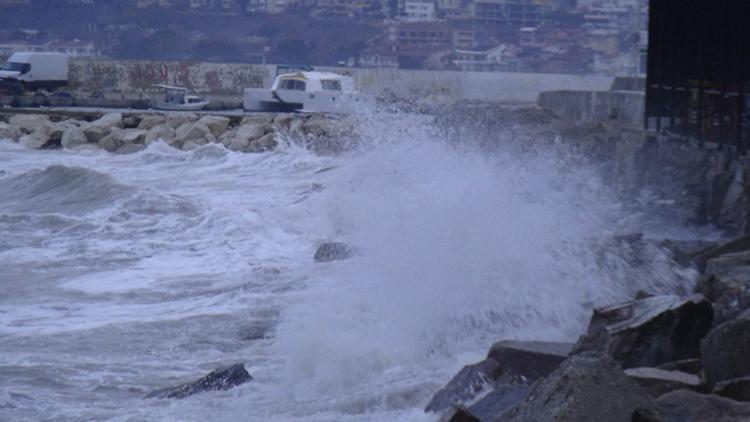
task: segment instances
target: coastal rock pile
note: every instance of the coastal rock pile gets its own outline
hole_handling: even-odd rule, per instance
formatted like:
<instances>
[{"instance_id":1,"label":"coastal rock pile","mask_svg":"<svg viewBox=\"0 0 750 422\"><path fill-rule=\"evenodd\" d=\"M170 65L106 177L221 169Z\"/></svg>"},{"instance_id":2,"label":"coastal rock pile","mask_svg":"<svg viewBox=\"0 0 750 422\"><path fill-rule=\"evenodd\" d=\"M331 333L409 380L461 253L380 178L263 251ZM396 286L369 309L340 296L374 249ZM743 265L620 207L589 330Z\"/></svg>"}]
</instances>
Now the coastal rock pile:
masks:
<instances>
[{"instance_id":1,"label":"coastal rock pile","mask_svg":"<svg viewBox=\"0 0 750 422\"><path fill-rule=\"evenodd\" d=\"M575 345L553 343L502 341L493 345L484 361L465 367L442 389L435 393L425 410L442 415L441 421L604 421L680 422L718 420L733 421L750 420L750 301L745 300L750 289L750 242L743 238L720 245L713 245L690 253L690 260L703 271L692 295L684 296L639 294L634 300L595 309L587 331Z\"/></svg>"},{"instance_id":2,"label":"coastal rock pile","mask_svg":"<svg viewBox=\"0 0 750 422\"><path fill-rule=\"evenodd\" d=\"M180 150L192 150L207 144L219 143L232 151L258 153L275 149L282 138L300 142L317 153L335 153L353 140L353 124L342 116L281 113L274 114L270 113L242 116L197 115L193 113L178 113L162 114L154 113L134 114L108 113L90 121L53 115L31 114L10 115L5 122L0 115L0 139L7 139L33 149L78 148L86 146L95 146L111 152L122 153L135 152L156 141L162 141Z\"/></svg>"}]
</instances>

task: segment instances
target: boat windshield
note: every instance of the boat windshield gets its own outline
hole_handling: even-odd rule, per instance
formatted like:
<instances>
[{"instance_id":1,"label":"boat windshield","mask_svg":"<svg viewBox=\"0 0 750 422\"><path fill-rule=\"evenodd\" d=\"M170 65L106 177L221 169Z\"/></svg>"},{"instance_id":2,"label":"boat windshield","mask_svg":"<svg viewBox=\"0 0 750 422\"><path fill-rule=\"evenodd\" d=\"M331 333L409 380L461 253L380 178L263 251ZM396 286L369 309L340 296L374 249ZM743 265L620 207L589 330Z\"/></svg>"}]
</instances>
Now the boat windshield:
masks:
<instances>
[{"instance_id":1,"label":"boat windshield","mask_svg":"<svg viewBox=\"0 0 750 422\"><path fill-rule=\"evenodd\" d=\"M27 73L31 68L30 64L26 63L11 62L7 62L3 65L2 70L9 71L19 72L22 74Z\"/></svg>"},{"instance_id":2,"label":"boat windshield","mask_svg":"<svg viewBox=\"0 0 750 422\"><path fill-rule=\"evenodd\" d=\"M306 87L305 81L293 79L282 79L279 84L279 89L305 91Z\"/></svg>"},{"instance_id":3,"label":"boat windshield","mask_svg":"<svg viewBox=\"0 0 750 422\"><path fill-rule=\"evenodd\" d=\"M340 81L336 80L321 80L322 89L325 90L337 91L341 91L341 85Z\"/></svg>"}]
</instances>

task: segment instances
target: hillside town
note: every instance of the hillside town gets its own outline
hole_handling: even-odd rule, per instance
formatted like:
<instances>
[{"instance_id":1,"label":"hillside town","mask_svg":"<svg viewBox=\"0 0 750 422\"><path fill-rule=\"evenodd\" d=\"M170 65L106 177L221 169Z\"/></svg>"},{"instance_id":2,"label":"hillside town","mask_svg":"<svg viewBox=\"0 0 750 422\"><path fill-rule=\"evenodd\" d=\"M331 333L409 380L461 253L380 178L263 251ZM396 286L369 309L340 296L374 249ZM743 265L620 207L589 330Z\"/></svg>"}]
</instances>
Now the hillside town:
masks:
<instances>
[{"instance_id":1,"label":"hillside town","mask_svg":"<svg viewBox=\"0 0 750 422\"><path fill-rule=\"evenodd\" d=\"M571 74L642 75L645 70L648 0L128 0L0 0L0 57L17 51L60 52L75 56L130 59L257 63L289 63L309 65L442 70L557 73ZM54 18L39 12L51 7L59 11Z\"/></svg>"}]
</instances>

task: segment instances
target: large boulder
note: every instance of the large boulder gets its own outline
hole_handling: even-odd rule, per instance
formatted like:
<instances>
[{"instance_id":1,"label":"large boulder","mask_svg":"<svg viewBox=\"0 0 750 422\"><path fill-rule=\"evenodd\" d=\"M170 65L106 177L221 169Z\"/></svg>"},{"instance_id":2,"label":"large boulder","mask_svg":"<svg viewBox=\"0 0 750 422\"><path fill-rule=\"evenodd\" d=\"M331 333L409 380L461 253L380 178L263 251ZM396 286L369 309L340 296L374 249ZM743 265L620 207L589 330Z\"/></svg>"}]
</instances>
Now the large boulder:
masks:
<instances>
[{"instance_id":1,"label":"large boulder","mask_svg":"<svg viewBox=\"0 0 750 422\"><path fill-rule=\"evenodd\" d=\"M663 395L656 400L656 406L665 422L709 422L713 421L732 422L750 421L750 404L714 395L703 394L690 390L678 390Z\"/></svg>"},{"instance_id":2,"label":"large boulder","mask_svg":"<svg viewBox=\"0 0 750 422\"><path fill-rule=\"evenodd\" d=\"M297 114L291 113L279 113L274 116L273 123L278 128L284 130L288 128L293 120L303 118Z\"/></svg>"},{"instance_id":3,"label":"large boulder","mask_svg":"<svg viewBox=\"0 0 750 422\"><path fill-rule=\"evenodd\" d=\"M494 343L491 347L487 357L496 361L500 364L503 378L510 381L528 383L532 382L553 372L568 356L574 345L570 343L528 341L518 341L504 340Z\"/></svg>"},{"instance_id":4,"label":"large boulder","mask_svg":"<svg viewBox=\"0 0 750 422\"><path fill-rule=\"evenodd\" d=\"M131 115L124 116L122 119L122 128L127 129L137 129L140 124L141 120L141 116L131 114Z\"/></svg>"},{"instance_id":5,"label":"large boulder","mask_svg":"<svg viewBox=\"0 0 750 422\"><path fill-rule=\"evenodd\" d=\"M728 275L736 277L747 277L750 266L750 251L741 251L717 256L706 261L704 273L708 275L713 275L721 277Z\"/></svg>"},{"instance_id":6,"label":"large boulder","mask_svg":"<svg viewBox=\"0 0 750 422\"><path fill-rule=\"evenodd\" d=\"M493 344L486 359L476 364L466 366L435 394L425 409L426 412L442 412L456 405L470 404L483 393L490 392L470 408L473 414L478 415L483 419L493 418L524 399L531 383L553 372L566 358L573 345L568 343L502 340Z\"/></svg>"},{"instance_id":7,"label":"large boulder","mask_svg":"<svg viewBox=\"0 0 750 422\"><path fill-rule=\"evenodd\" d=\"M257 113L244 116L240 122L240 126L250 124L264 126L270 126L273 122L274 118L273 114L269 113Z\"/></svg>"},{"instance_id":8,"label":"large boulder","mask_svg":"<svg viewBox=\"0 0 750 422\"><path fill-rule=\"evenodd\" d=\"M457 407L453 408L439 419L439 422L480 422L480 419L476 416L469 410L461 405Z\"/></svg>"},{"instance_id":9,"label":"large boulder","mask_svg":"<svg viewBox=\"0 0 750 422\"><path fill-rule=\"evenodd\" d=\"M750 401L750 376L747 376L718 382L714 388L713 393L725 397L740 401Z\"/></svg>"},{"instance_id":10,"label":"large boulder","mask_svg":"<svg viewBox=\"0 0 750 422\"><path fill-rule=\"evenodd\" d=\"M251 141L247 149L247 152L251 152L258 153L263 152L270 151L276 148L278 144L274 133L269 133L256 140Z\"/></svg>"},{"instance_id":11,"label":"large boulder","mask_svg":"<svg viewBox=\"0 0 750 422\"><path fill-rule=\"evenodd\" d=\"M21 131L18 126L6 123L0 122L0 140L6 139L14 141L18 141L21 136Z\"/></svg>"},{"instance_id":12,"label":"large boulder","mask_svg":"<svg viewBox=\"0 0 750 422\"><path fill-rule=\"evenodd\" d=\"M716 326L736 318L741 314L750 308L750 267L741 267L733 270L723 272L721 276L712 275L701 278L695 285L694 292L703 295L713 303L714 311L714 320L713 325Z\"/></svg>"},{"instance_id":13,"label":"large boulder","mask_svg":"<svg viewBox=\"0 0 750 422\"><path fill-rule=\"evenodd\" d=\"M266 126L259 124L248 123L242 125L237 128L235 136L238 138L249 141L248 143L255 140L260 138L265 135L266 131Z\"/></svg>"},{"instance_id":14,"label":"large boulder","mask_svg":"<svg viewBox=\"0 0 750 422\"><path fill-rule=\"evenodd\" d=\"M89 125L83 129L84 134L86 137L88 143L96 144L111 133L112 129L99 126L95 126Z\"/></svg>"},{"instance_id":15,"label":"large boulder","mask_svg":"<svg viewBox=\"0 0 750 422\"><path fill-rule=\"evenodd\" d=\"M76 126L69 126L64 132L61 140L61 144L63 148L74 148L87 143L88 142L87 138L82 129Z\"/></svg>"},{"instance_id":16,"label":"large boulder","mask_svg":"<svg viewBox=\"0 0 750 422\"><path fill-rule=\"evenodd\" d=\"M195 122L198 120L198 116L194 113L186 112L170 112L166 117L166 123L176 129L185 124Z\"/></svg>"},{"instance_id":17,"label":"large boulder","mask_svg":"<svg viewBox=\"0 0 750 422\"><path fill-rule=\"evenodd\" d=\"M30 149L41 149L46 143L48 139L40 139L37 135L33 134L23 135L19 138L18 143L23 146Z\"/></svg>"},{"instance_id":18,"label":"large boulder","mask_svg":"<svg viewBox=\"0 0 750 422\"><path fill-rule=\"evenodd\" d=\"M486 359L481 362L463 367L446 385L435 394L425 408L425 412L442 412L454 406L467 403L475 398L484 390L493 385L496 379L501 375L502 371L498 362L492 359Z\"/></svg>"},{"instance_id":19,"label":"large boulder","mask_svg":"<svg viewBox=\"0 0 750 422\"><path fill-rule=\"evenodd\" d=\"M210 132L215 136L213 137L218 137L226 131L230 123L230 119L226 117L220 116L207 115L200 118L196 123L202 124L209 128Z\"/></svg>"},{"instance_id":20,"label":"large boulder","mask_svg":"<svg viewBox=\"0 0 750 422\"><path fill-rule=\"evenodd\" d=\"M467 408L471 413L483 421L492 421L497 419L515 406L524 401L528 394L530 389L530 385L518 384L497 384L494 389L472 404Z\"/></svg>"},{"instance_id":21,"label":"large boulder","mask_svg":"<svg viewBox=\"0 0 750 422\"><path fill-rule=\"evenodd\" d=\"M695 256L695 262L697 263L699 270L704 271L706 268L708 261L720 256L745 251L750 251L750 236L743 236L710 248L708 248Z\"/></svg>"},{"instance_id":22,"label":"large boulder","mask_svg":"<svg viewBox=\"0 0 750 422\"><path fill-rule=\"evenodd\" d=\"M138 129L115 129L108 135L99 141L97 145L101 148L111 152L119 151L122 152L127 152L139 150L145 141L146 135L146 131ZM137 145L137 147L133 149L133 145ZM123 150L124 146L127 151Z\"/></svg>"},{"instance_id":23,"label":"large boulder","mask_svg":"<svg viewBox=\"0 0 750 422\"><path fill-rule=\"evenodd\" d=\"M113 132L123 128L122 119L122 113L109 113L90 123L84 127L84 133L86 136L89 143L97 144ZM103 144L108 145L112 143L110 139Z\"/></svg>"},{"instance_id":24,"label":"large boulder","mask_svg":"<svg viewBox=\"0 0 750 422\"><path fill-rule=\"evenodd\" d=\"M719 382L750 375L750 315L746 315L737 319L722 324L711 331L703 340L701 347L701 357L703 364L706 383L710 390Z\"/></svg>"},{"instance_id":25,"label":"large boulder","mask_svg":"<svg viewBox=\"0 0 750 422\"><path fill-rule=\"evenodd\" d=\"M656 367L659 369L669 371L678 371L694 375L700 375L702 372L702 361L698 358L694 358L692 359L687 359L669 362L662 364Z\"/></svg>"},{"instance_id":26,"label":"large boulder","mask_svg":"<svg viewBox=\"0 0 750 422\"><path fill-rule=\"evenodd\" d=\"M160 140L169 143L175 139L176 134L175 130L172 126L164 124L160 124L149 129L146 134L144 142L148 145L153 142Z\"/></svg>"},{"instance_id":27,"label":"large boulder","mask_svg":"<svg viewBox=\"0 0 750 422\"><path fill-rule=\"evenodd\" d=\"M313 259L317 262L328 262L338 260L344 260L350 258L354 255L354 249L350 246L341 242L330 242L321 244L316 251Z\"/></svg>"},{"instance_id":28,"label":"large boulder","mask_svg":"<svg viewBox=\"0 0 750 422\"><path fill-rule=\"evenodd\" d=\"M626 375L637 384L643 388L654 398L658 397L668 392L681 389L693 389L698 390L701 386L701 381L699 376L679 371L671 371L654 368L631 368L625 370Z\"/></svg>"},{"instance_id":29,"label":"large boulder","mask_svg":"<svg viewBox=\"0 0 750 422\"><path fill-rule=\"evenodd\" d=\"M141 116L141 119L138 125L137 129L147 130L147 131L157 126L164 125L167 120L165 116L161 114L157 114L149 113Z\"/></svg>"},{"instance_id":30,"label":"large boulder","mask_svg":"<svg viewBox=\"0 0 750 422\"><path fill-rule=\"evenodd\" d=\"M107 113L95 121L91 122L89 126L96 126L110 129L123 128L123 115L120 113Z\"/></svg>"},{"instance_id":31,"label":"large boulder","mask_svg":"<svg viewBox=\"0 0 750 422\"><path fill-rule=\"evenodd\" d=\"M210 142L215 142L216 140L208 127L201 123L196 122L194 123L185 123L176 130L175 137L176 142L181 146L189 142L196 146L204 145Z\"/></svg>"},{"instance_id":32,"label":"large boulder","mask_svg":"<svg viewBox=\"0 0 750 422\"><path fill-rule=\"evenodd\" d=\"M221 390L226 390L244 383L253 379L242 364L237 364L229 367L217 369L200 379L194 382L187 383L176 387L167 388L155 391L147 395L146 398L184 398L201 392Z\"/></svg>"},{"instance_id":33,"label":"large boulder","mask_svg":"<svg viewBox=\"0 0 750 422\"><path fill-rule=\"evenodd\" d=\"M648 394L629 379L617 363L605 355L589 353L574 356L563 362L557 370L533 386L524 402L500 416L497 421L589 421L630 422L636 417L655 414L652 402Z\"/></svg>"},{"instance_id":34,"label":"large boulder","mask_svg":"<svg viewBox=\"0 0 750 422\"><path fill-rule=\"evenodd\" d=\"M701 295L694 295L682 298L675 296L666 295L649 297L620 304L595 309L586 334L581 337L571 353L576 354L589 351L606 353L626 368L641 367L654 367L667 362L699 357L700 342L711 327L713 315L712 304Z\"/></svg>"},{"instance_id":35,"label":"large boulder","mask_svg":"<svg viewBox=\"0 0 750 422\"><path fill-rule=\"evenodd\" d=\"M37 114L15 114L8 119L8 123L17 127L25 134L29 134L46 129L44 128L50 124L49 118L45 115Z\"/></svg>"},{"instance_id":36,"label":"large boulder","mask_svg":"<svg viewBox=\"0 0 750 422\"><path fill-rule=\"evenodd\" d=\"M227 143L222 142L228 149L232 151L243 152L249 148L250 142L247 138L234 137L236 138L232 139Z\"/></svg>"},{"instance_id":37,"label":"large boulder","mask_svg":"<svg viewBox=\"0 0 750 422\"><path fill-rule=\"evenodd\" d=\"M105 150L109 152L114 152L123 145L118 135L117 131L109 134L100 139L96 144L100 148Z\"/></svg>"},{"instance_id":38,"label":"large boulder","mask_svg":"<svg viewBox=\"0 0 750 422\"><path fill-rule=\"evenodd\" d=\"M718 245L713 242L698 240L700 241L690 241L666 239L660 242L659 241L659 246L671 252L672 258L675 262L683 266L690 266L694 264L697 257L702 255L707 251L716 247Z\"/></svg>"}]
</instances>

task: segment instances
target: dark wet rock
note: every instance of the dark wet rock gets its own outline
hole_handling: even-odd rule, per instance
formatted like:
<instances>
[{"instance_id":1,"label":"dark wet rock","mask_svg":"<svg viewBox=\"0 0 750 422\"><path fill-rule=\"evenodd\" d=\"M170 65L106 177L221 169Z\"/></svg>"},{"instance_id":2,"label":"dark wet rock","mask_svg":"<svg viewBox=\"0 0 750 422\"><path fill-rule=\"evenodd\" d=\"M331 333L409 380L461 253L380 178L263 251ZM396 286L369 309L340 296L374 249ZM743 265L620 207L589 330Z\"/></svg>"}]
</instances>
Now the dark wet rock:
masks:
<instances>
[{"instance_id":1,"label":"dark wet rock","mask_svg":"<svg viewBox=\"0 0 750 422\"><path fill-rule=\"evenodd\" d=\"M750 236L743 236L729 241L703 251L695 257L695 261L698 266L699 270L703 272L706 268L708 261L719 256L729 254L745 251L750 251Z\"/></svg>"},{"instance_id":2,"label":"dark wet rock","mask_svg":"<svg viewBox=\"0 0 750 422\"><path fill-rule=\"evenodd\" d=\"M654 398L658 397L668 392L681 389L698 389L702 386L699 376L679 371L671 371L654 368L632 368L625 370L626 375L650 394Z\"/></svg>"},{"instance_id":3,"label":"dark wet rock","mask_svg":"<svg viewBox=\"0 0 750 422\"><path fill-rule=\"evenodd\" d=\"M487 357L498 362L502 370L503 380L509 381L529 383L547 375L556 369L566 359L574 344L569 343L502 340L492 345Z\"/></svg>"},{"instance_id":4,"label":"dark wet rock","mask_svg":"<svg viewBox=\"0 0 750 422\"><path fill-rule=\"evenodd\" d=\"M534 384L525 401L499 417L497 421L586 421L631 422L635 415L650 415L654 414L651 398L639 387L629 379L617 363L607 356L600 354L586 353L574 356L562 363L558 369L544 379Z\"/></svg>"},{"instance_id":5,"label":"dark wet rock","mask_svg":"<svg viewBox=\"0 0 750 422\"><path fill-rule=\"evenodd\" d=\"M338 242L331 242L329 243L325 243L319 246L314 256L314 260L317 262L328 262L338 260L344 260L350 258L354 255L354 251L352 247L344 243Z\"/></svg>"},{"instance_id":6,"label":"dark wet rock","mask_svg":"<svg viewBox=\"0 0 750 422\"><path fill-rule=\"evenodd\" d=\"M226 390L242 384L248 381L252 380L252 376L248 373L243 364L236 364L229 367L216 369L197 381L188 383L175 387L166 388L149 393L145 398L157 398L161 399L168 398L175 398L179 399L203 392L209 391Z\"/></svg>"},{"instance_id":7,"label":"dark wet rock","mask_svg":"<svg viewBox=\"0 0 750 422\"><path fill-rule=\"evenodd\" d=\"M270 151L274 149L278 146L278 142L274 133L269 133L264 135L258 139L251 141L246 149L247 152L251 152L258 153L263 152Z\"/></svg>"},{"instance_id":8,"label":"dark wet rock","mask_svg":"<svg viewBox=\"0 0 750 422\"><path fill-rule=\"evenodd\" d=\"M744 377L731 379L717 383L712 393L738 401L750 401L750 376L746 376Z\"/></svg>"},{"instance_id":9,"label":"dark wet rock","mask_svg":"<svg viewBox=\"0 0 750 422\"><path fill-rule=\"evenodd\" d=\"M626 368L641 367L653 367L666 362L699 357L700 342L711 327L713 315L712 304L701 295L693 295L685 298L674 296L656 296L595 309L586 334L581 337L571 353L576 354L589 351L606 353Z\"/></svg>"},{"instance_id":10,"label":"dark wet rock","mask_svg":"<svg viewBox=\"0 0 750 422\"><path fill-rule=\"evenodd\" d=\"M692 359L687 359L676 361L669 362L662 364L656 367L659 369L670 371L677 371L684 372L690 374L696 375L700 375L702 370L702 363L700 359L696 358Z\"/></svg>"},{"instance_id":11,"label":"dark wet rock","mask_svg":"<svg viewBox=\"0 0 750 422\"><path fill-rule=\"evenodd\" d=\"M721 277L727 275L731 276L727 278L742 279L747 280L750 273L750 251L739 252L724 254L708 260L705 267L705 274L710 275L715 275Z\"/></svg>"},{"instance_id":12,"label":"dark wet rock","mask_svg":"<svg viewBox=\"0 0 750 422\"><path fill-rule=\"evenodd\" d=\"M700 241L683 241L667 239L660 242L659 245L671 252L673 261L683 266L689 266L695 263L696 259L703 254L717 246L716 242Z\"/></svg>"},{"instance_id":13,"label":"dark wet rock","mask_svg":"<svg viewBox=\"0 0 750 422\"><path fill-rule=\"evenodd\" d=\"M242 330L240 334L241 339L247 341L265 339L271 338L272 329L270 325L264 324L254 324Z\"/></svg>"},{"instance_id":14,"label":"dark wet rock","mask_svg":"<svg viewBox=\"0 0 750 422\"><path fill-rule=\"evenodd\" d=\"M439 422L480 422L479 418L471 413L471 411L462 406L457 407L453 408L439 419Z\"/></svg>"},{"instance_id":15,"label":"dark wet rock","mask_svg":"<svg viewBox=\"0 0 750 422\"><path fill-rule=\"evenodd\" d=\"M656 406L665 422L737 422L750 420L750 404L733 400L715 395L702 394L691 390L678 390L663 395L656 400Z\"/></svg>"},{"instance_id":16,"label":"dark wet rock","mask_svg":"<svg viewBox=\"0 0 750 422\"><path fill-rule=\"evenodd\" d=\"M523 401L528 395L530 388L528 385L516 384L500 384L487 394L475 403L469 406L469 410L483 421L489 421L497 419L506 412Z\"/></svg>"},{"instance_id":17,"label":"dark wet rock","mask_svg":"<svg viewBox=\"0 0 750 422\"><path fill-rule=\"evenodd\" d=\"M142 117L137 115L126 115L128 116L123 116L122 119L121 123L123 128L128 129L133 129L138 128L142 119Z\"/></svg>"},{"instance_id":18,"label":"dark wet rock","mask_svg":"<svg viewBox=\"0 0 750 422\"><path fill-rule=\"evenodd\" d=\"M463 404L472 400L483 391L487 390L502 373L500 366L497 361L490 359L486 359L481 362L463 367L446 385L436 393L428 404L425 409L426 412L441 412L453 406Z\"/></svg>"},{"instance_id":19,"label":"dark wet rock","mask_svg":"<svg viewBox=\"0 0 750 422\"><path fill-rule=\"evenodd\" d=\"M707 386L711 389L719 382L735 378L744 377L750 375L750 316L745 316L738 319L724 323L711 331L704 339L701 346L701 357Z\"/></svg>"},{"instance_id":20,"label":"dark wet rock","mask_svg":"<svg viewBox=\"0 0 750 422\"><path fill-rule=\"evenodd\" d=\"M733 271L727 271L721 276L710 275L706 277L702 277L696 284L694 291L703 295L713 303L714 311L714 320L713 325L717 326L723 323L737 318L744 312L750 308L750 267L743 267L743 269L737 268Z\"/></svg>"},{"instance_id":21,"label":"dark wet rock","mask_svg":"<svg viewBox=\"0 0 750 422\"><path fill-rule=\"evenodd\" d=\"M451 379L446 386L437 392L425 409L426 412L441 412L456 405L467 404L489 390L492 391L470 408L474 414L497 416L524 398L528 389L528 384L554 371L566 358L573 345L569 343L518 341L503 340L495 343L490 349L487 359L475 364L466 366Z\"/></svg>"}]
</instances>

